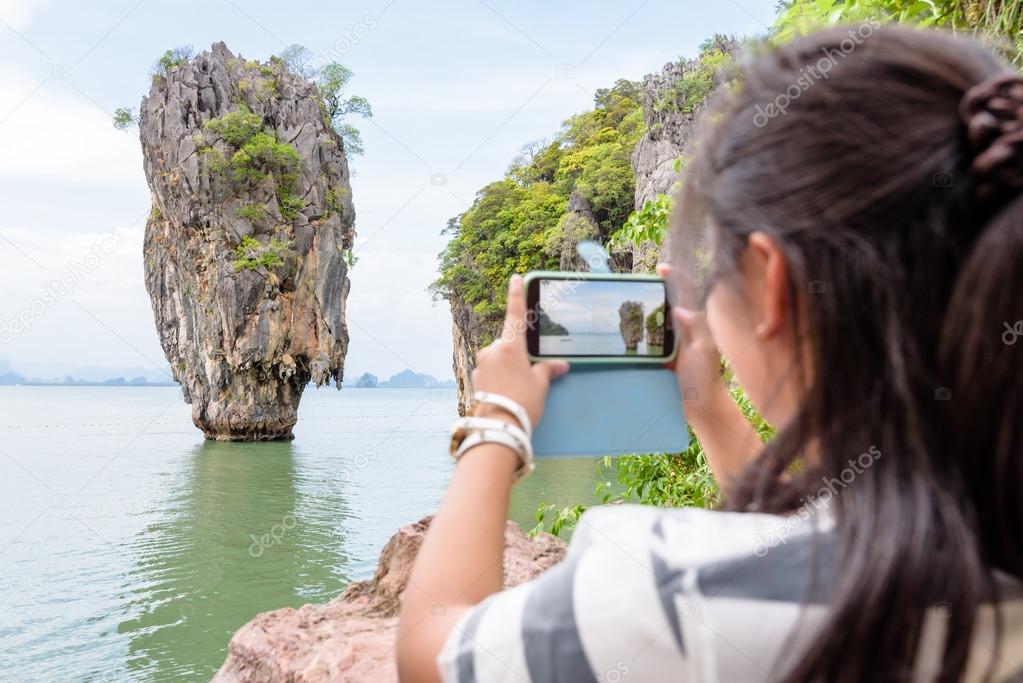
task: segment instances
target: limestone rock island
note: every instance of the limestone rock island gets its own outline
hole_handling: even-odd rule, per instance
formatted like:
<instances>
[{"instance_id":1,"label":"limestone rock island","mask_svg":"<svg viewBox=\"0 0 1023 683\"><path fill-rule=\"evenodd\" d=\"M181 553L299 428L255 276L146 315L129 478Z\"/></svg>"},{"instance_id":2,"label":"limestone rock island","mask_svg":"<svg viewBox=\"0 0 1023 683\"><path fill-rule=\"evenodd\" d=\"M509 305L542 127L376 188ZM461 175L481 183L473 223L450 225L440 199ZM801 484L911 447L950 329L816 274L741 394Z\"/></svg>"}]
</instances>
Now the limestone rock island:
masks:
<instances>
[{"instance_id":1,"label":"limestone rock island","mask_svg":"<svg viewBox=\"0 0 1023 683\"><path fill-rule=\"evenodd\" d=\"M238 58L219 42L212 49L154 76L150 94L142 100L139 122L145 172L152 196L152 210L146 226L144 248L145 278L162 347L192 412L193 423L211 440L248 440L291 439L301 395L308 383L340 385L348 342L345 308L350 285L345 257L354 240L354 213L343 141L334 130L316 85L290 69L278 57L264 63Z\"/></svg>"}]
</instances>

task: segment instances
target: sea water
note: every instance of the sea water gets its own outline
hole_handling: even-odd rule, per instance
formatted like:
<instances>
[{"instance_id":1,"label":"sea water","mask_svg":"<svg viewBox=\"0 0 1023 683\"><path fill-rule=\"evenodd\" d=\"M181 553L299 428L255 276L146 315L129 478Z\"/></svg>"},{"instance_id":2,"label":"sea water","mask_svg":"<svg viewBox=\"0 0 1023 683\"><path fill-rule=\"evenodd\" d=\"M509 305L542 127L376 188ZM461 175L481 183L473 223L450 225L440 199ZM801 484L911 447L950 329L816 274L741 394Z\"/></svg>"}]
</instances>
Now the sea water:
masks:
<instances>
[{"instance_id":1,"label":"sea water","mask_svg":"<svg viewBox=\"0 0 1023 683\"><path fill-rule=\"evenodd\" d=\"M8 681L207 681L223 661L232 633L260 611L330 600L351 582L371 576L382 547L396 529L434 511L453 467L447 452L449 427L456 414L453 389L309 389L303 398L293 442L233 444L204 441L176 387L0 387L0 669ZM528 529L541 501L562 506L594 502L598 471L592 459L543 461L533 475L514 488L511 517Z\"/></svg>"}]
</instances>

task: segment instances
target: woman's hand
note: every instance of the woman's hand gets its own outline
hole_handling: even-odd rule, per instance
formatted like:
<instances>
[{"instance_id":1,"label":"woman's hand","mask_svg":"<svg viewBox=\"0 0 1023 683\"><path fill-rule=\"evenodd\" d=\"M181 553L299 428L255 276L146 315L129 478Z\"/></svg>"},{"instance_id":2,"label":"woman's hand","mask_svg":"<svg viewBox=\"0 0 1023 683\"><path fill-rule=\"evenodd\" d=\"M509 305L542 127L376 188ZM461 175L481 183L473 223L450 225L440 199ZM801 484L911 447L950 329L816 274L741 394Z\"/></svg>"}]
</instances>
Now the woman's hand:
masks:
<instances>
[{"instance_id":1,"label":"woman's hand","mask_svg":"<svg viewBox=\"0 0 1023 683\"><path fill-rule=\"evenodd\" d=\"M532 364L528 356L526 340L527 322L527 311L522 276L513 275L509 285L506 318L501 336L490 345L479 352L476 367L472 374L472 385L474 390L491 392L504 395L522 405L535 426L542 414L550 381L568 371L568 364L562 361L551 361ZM484 404L477 407L475 414L491 416L510 416L506 412L490 404Z\"/></svg>"},{"instance_id":2,"label":"woman's hand","mask_svg":"<svg viewBox=\"0 0 1023 683\"><path fill-rule=\"evenodd\" d=\"M675 371L686 412L686 417L702 446L719 486L726 491L729 484L762 450L763 445L757 434L732 398L720 372L720 353L713 339L705 314L675 306L670 310L678 341L678 351L670 367ZM667 279L670 275L670 266L660 263L657 267L658 274Z\"/></svg>"},{"instance_id":3,"label":"woman's hand","mask_svg":"<svg viewBox=\"0 0 1023 683\"><path fill-rule=\"evenodd\" d=\"M678 342L678 351L675 359L667 366L675 370L681 394L686 402L698 401L702 398L715 398L722 394L727 394L727 388L720 372L720 353L712 337L705 313L693 311L677 306L673 306L670 313ZM668 264L658 264L657 271L660 276L666 279L670 277L671 269Z\"/></svg>"}]
</instances>

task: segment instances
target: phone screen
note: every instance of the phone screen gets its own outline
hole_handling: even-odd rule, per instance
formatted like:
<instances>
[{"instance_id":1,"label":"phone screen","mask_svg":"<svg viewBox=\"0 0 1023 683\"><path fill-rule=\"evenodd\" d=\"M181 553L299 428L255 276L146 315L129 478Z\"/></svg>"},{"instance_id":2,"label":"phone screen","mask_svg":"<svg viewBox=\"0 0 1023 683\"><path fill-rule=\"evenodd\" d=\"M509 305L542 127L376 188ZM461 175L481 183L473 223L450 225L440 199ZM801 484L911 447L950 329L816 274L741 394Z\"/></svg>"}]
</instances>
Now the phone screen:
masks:
<instances>
[{"instance_id":1,"label":"phone screen","mask_svg":"<svg viewBox=\"0 0 1023 683\"><path fill-rule=\"evenodd\" d=\"M543 278L532 282L528 296L531 313L529 343L530 353L536 356L559 357L628 357L657 358L670 356L673 348L672 328L666 313L668 309L665 284L660 280L590 279L568 278Z\"/></svg>"}]
</instances>

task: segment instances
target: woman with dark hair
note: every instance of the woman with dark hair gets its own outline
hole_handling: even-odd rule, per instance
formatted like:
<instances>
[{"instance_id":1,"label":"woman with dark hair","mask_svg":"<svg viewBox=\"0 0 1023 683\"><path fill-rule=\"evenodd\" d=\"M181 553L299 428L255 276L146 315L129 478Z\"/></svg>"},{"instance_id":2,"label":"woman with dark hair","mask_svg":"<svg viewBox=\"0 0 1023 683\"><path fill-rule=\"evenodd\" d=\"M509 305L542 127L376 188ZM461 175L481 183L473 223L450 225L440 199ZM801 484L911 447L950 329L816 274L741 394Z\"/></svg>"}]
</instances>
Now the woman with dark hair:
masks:
<instances>
[{"instance_id":1,"label":"woman with dark hair","mask_svg":"<svg viewBox=\"0 0 1023 683\"><path fill-rule=\"evenodd\" d=\"M582 517L564 562L528 584L500 591L504 518L519 459L513 446L485 440L465 452L423 545L404 599L397 650L402 680L493 681L1023 680L1023 388L1023 346L1010 334L1023 314L1023 79L980 43L942 33L868 24L814 34L755 57L704 115L679 208L669 239L673 265L660 269L679 291L673 319L681 339L676 368L690 420L725 495L722 511L624 506L592 509ZM520 279L512 278L504 338L481 353L473 385L512 400L511 404L480 403L476 413L517 425L540 418L549 381L567 369L560 363L530 365L521 331L525 310ZM755 406L779 431L764 447L729 397L717 368L723 356Z\"/></svg>"}]
</instances>

